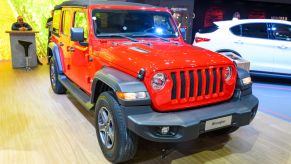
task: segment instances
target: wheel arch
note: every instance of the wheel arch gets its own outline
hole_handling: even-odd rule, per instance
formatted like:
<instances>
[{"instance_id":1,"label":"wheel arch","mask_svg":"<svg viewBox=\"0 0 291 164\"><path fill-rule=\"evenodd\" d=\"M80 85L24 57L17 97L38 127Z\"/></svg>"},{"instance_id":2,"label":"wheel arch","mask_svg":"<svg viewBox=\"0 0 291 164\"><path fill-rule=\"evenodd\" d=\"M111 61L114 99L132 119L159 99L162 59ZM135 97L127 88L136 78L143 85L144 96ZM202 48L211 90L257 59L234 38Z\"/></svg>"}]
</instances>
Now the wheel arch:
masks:
<instances>
[{"instance_id":1,"label":"wheel arch","mask_svg":"<svg viewBox=\"0 0 291 164\"><path fill-rule=\"evenodd\" d=\"M148 93L146 88L143 82L125 73L110 67L103 67L102 69L95 73L95 74L92 85L91 92L91 103L95 103L97 100L100 94L105 91L109 91L118 92L116 91L125 92L144 92ZM149 104L150 100L149 95L148 95L148 99L136 102L126 102L119 99L118 100L120 104L125 105L136 105L141 103L145 104L143 103Z\"/></svg>"},{"instance_id":2,"label":"wheel arch","mask_svg":"<svg viewBox=\"0 0 291 164\"><path fill-rule=\"evenodd\" d=\"M62 61L62 57L58 47L55 43L51 42L52 43L49 43L47 50L48 55L51 55L52 58L53 56L57 64L57 68L59 73L62 74L64 73L63 65Z\"/></svg>"},{"instance_id":3,"label":"wheel arch","mask_svg":"<svg viewBox=\"0 0 291 164\"><path fill-rule=\"evenodd\" d=\"M214 51L218 53L223 52L231 52L241 57L243 56L239 55L241 54L236 51L229 49L220 49L218 50Z\"/></svg>"}]
</instances>

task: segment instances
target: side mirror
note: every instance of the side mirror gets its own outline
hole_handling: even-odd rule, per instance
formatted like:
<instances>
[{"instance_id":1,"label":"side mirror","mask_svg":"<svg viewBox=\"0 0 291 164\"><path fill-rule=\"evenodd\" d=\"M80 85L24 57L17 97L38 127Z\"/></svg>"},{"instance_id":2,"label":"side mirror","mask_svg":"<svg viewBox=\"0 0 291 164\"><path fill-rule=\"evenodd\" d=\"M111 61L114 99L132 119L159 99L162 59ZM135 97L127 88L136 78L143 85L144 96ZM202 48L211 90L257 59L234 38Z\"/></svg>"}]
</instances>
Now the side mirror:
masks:
<instances>
[{"instance_id":1,"label":"side mirror","mask_svg":"<svg viewBox=\"0 0 291 164\"><path fill-rule=\"evenodd\" d=\"M84 29L82 28L72 28L70 29L71 35L71 39L72 41L76 41L83 42L84 40Z\"/></svg>"}]
</instances>

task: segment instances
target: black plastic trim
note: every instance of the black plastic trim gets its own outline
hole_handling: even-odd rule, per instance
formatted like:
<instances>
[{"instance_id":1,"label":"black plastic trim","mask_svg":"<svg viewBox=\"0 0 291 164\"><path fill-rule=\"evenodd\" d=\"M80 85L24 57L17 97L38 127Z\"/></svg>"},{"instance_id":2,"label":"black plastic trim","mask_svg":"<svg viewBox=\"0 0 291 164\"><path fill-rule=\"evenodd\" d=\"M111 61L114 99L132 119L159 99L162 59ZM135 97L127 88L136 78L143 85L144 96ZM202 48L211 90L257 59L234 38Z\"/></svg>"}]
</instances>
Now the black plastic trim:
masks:
<instances>
[{"instance_id":1,"label":"black plastic trim","mask_svg":"<svg viewBox=\"0 0 291 164\"><path fill-rule=\"evenodd\" d=\"M212 93L216 93L217 87L216 89L217 85L217 69L215 68L213 68L213 78L214 80L213 85L213 89Z\"/></svg>"},{"instance_id":2,"label":"black plastic trim","mask_svg":"<svg viewBox=\"0 0 291 164\"><path fill-rule=\"evenodd\" d=\"M176 92L177 87L177 83L176 74L177 73L173 72L172 71L171 76L173 82L173 86L172 89L171 98L172 100L177 98L177 92L176 94L177 90Z\"/></svg>"},{"instance_id":3,"label":"black plastic trim","mask_svg":"<svg viewBox=\"0 0 291 164\"><path fill-rule=\"evenodd\" d=\"M131 92L129 93L136 92L146 92L147 94L147 98L138 100L130 101L126 101L121 99L117 99L121 105L127 106L144 105L149 105L151 104L150 95L149 95L145 86L144 83L133 77L125 73L110 67L104 67L95 74L94 79L92 85L92 93L91 100L92 104L97 99L97 95L95 94L97 90L96 88L97 87L97 82L100 81L104 83L111 88L114 92L118 91L123 92Z\"/></svg>"},{"instance_id":4,"label":"black plastic trim","mask_svg":"<svg viewBox=\"0 0 291 164\"><path fill-rule=\"evenodd\" d=\"M202 71L201 70L197 70L198 78L198 91L197 96L201 96L202 94Z\"/></svg>"},{"instance_id":5,"label":"black plastic trim","mask_svg":"<svg viewBox=\"0 0 291 164\"><path fill-rule=\"evenodd\" d=\"M193 97L194 95L194 78L193 71L189 71L190 83L190 90L189 97Z\"/></svg>"},{"instance_id":6,"label":"black plastic trim","mask_svg":"<svg viewBox=\"0 0 291 164\"><path fill-rule=\"evenodd\" d=\"M181 94L180 98L185 98L186 96L186 95L185 92L186 94L185 88L186 90L186 85L185 72L183 71L180 72L181 82Z\"/></svg>"},{"instance_id":7,"label":"black plastic trim","mask_svg":"<svg viewBox=\"0 0 291 164\"><path fill-rule=\"evenodd\" d=\"M223 68L219 68L220 80L220 85L219 92L222 92L223 90L224 81L223 76L223 70L222 72Z\"/></svg>"},{"instance_id":8,"label":"black plastic trim","mask_svg":"<svg viewBox=\"0 0 291 164\"><path fill-rule=\"evenodd\" d=\"M73 1L66 1L60 4L61 5L56 5L54 8L55 10L60 9L63 7L88 7L90 5L94 5L94 4L98 5L102 5L119 6L132 6L147 7L151 7L156 8L156 6L154 6L146 4L137 3L125 2L113 1L109 1L91 0L85 0L87 1L81 0L75 0Z\"/></svg>"},{"instance_id":9,"label":"black plastic trim","mask_svg":"<svg viewBox=\"0 0 291 164\"><path fill-rule=\"evenodd\" d=\"M207 69L205 70L206 78L206 86L205 95L208 95L209 94L210 82L210 78L209 69Z\"/></svg>"},{"instance_id":10,"label":"black plastic trim","mask_svg":"<svg viewBox=\"0 0 291 164\"><path fill-rule=\"evenodd\" d=\"M256 114L258 107L259 100L253 95L248 95L235 100L222 103L210 106L203 107L190 110L174 112L164 113L155 112L150 106L130 107L122 107L124 112L125 118L127 118L127 125L128 129L132 131L141 137L148 140L159 142L182 142L190 140L197 138L200 134L205 133L204 129L206 121L209 120L232 115L232 126L240 127L241 126L247 125L252 121ZM174 136L169 135L165 136L157 135L155 129L162 126L170 126L177 130Z\"/></svg>"},{"instance_id":11,"label":"black plastic trim","mask_svg":"<svg viewBox=\"0 0 291 164\"><path fill-rule=\"evenodd\" d=\"M52 54L52 55L57 63L57 68L59 73L62 74L63 74L63 68L61 60L61 56L60 55L58 46L53 42L51 42L48 44L48 48L51 50Z\"/></svg>"}]
</instances>

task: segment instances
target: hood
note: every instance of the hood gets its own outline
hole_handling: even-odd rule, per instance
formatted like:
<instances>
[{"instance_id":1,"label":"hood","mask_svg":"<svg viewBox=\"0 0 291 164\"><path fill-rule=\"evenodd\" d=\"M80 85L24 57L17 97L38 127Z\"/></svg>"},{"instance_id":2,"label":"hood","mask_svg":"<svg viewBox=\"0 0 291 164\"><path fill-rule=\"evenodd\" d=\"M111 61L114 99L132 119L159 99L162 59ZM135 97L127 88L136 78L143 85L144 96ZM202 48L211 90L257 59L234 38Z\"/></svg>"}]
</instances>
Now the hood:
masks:
<instances>
[{"instance_id":1,"label":"hood","mask_svg":"<svg viewBox=\"0 0 291 164\"><path fill-rule=\"evenodd\" d=\"M230 65L234 63L227 58L217 53L197 47L191 45L185 44L178 45L173 43L165 42L152 42L150 46L143 43L132 43L128 44L124 43L112 45L108 48L104 49L105 53L100 54L105 54L107 59L110 59L111 64L117 65L131 72L138 73L141 68L144 68L148 73L148 71L152 72L165 70L178 69L200 67L212 66L223 65Z\"/></svg>"}]
</instances>

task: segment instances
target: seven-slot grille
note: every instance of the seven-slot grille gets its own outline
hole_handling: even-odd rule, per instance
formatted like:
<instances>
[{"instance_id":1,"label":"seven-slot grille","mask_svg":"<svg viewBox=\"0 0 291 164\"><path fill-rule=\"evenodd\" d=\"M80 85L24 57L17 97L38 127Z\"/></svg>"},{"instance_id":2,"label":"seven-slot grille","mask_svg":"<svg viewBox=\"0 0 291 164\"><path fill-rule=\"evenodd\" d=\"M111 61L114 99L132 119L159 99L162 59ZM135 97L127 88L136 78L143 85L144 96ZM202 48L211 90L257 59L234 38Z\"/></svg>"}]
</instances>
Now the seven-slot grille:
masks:
<instances>
[{"instance_id":1,"label":"seven-slot grille","mask_svg":"<svg viewBox=\"0 0 291 164\"><path fill-rule=\"evenodd\" d=\"M214 68L210 68L193 70L173 71L171 73L171 77L173 84L172 90L171 97L172 100L188 98L193 98L201 96L204 96L219 95L219 93L223 93L224 91L223 67L218 67Z\"/></svg>"}]
</instances>

